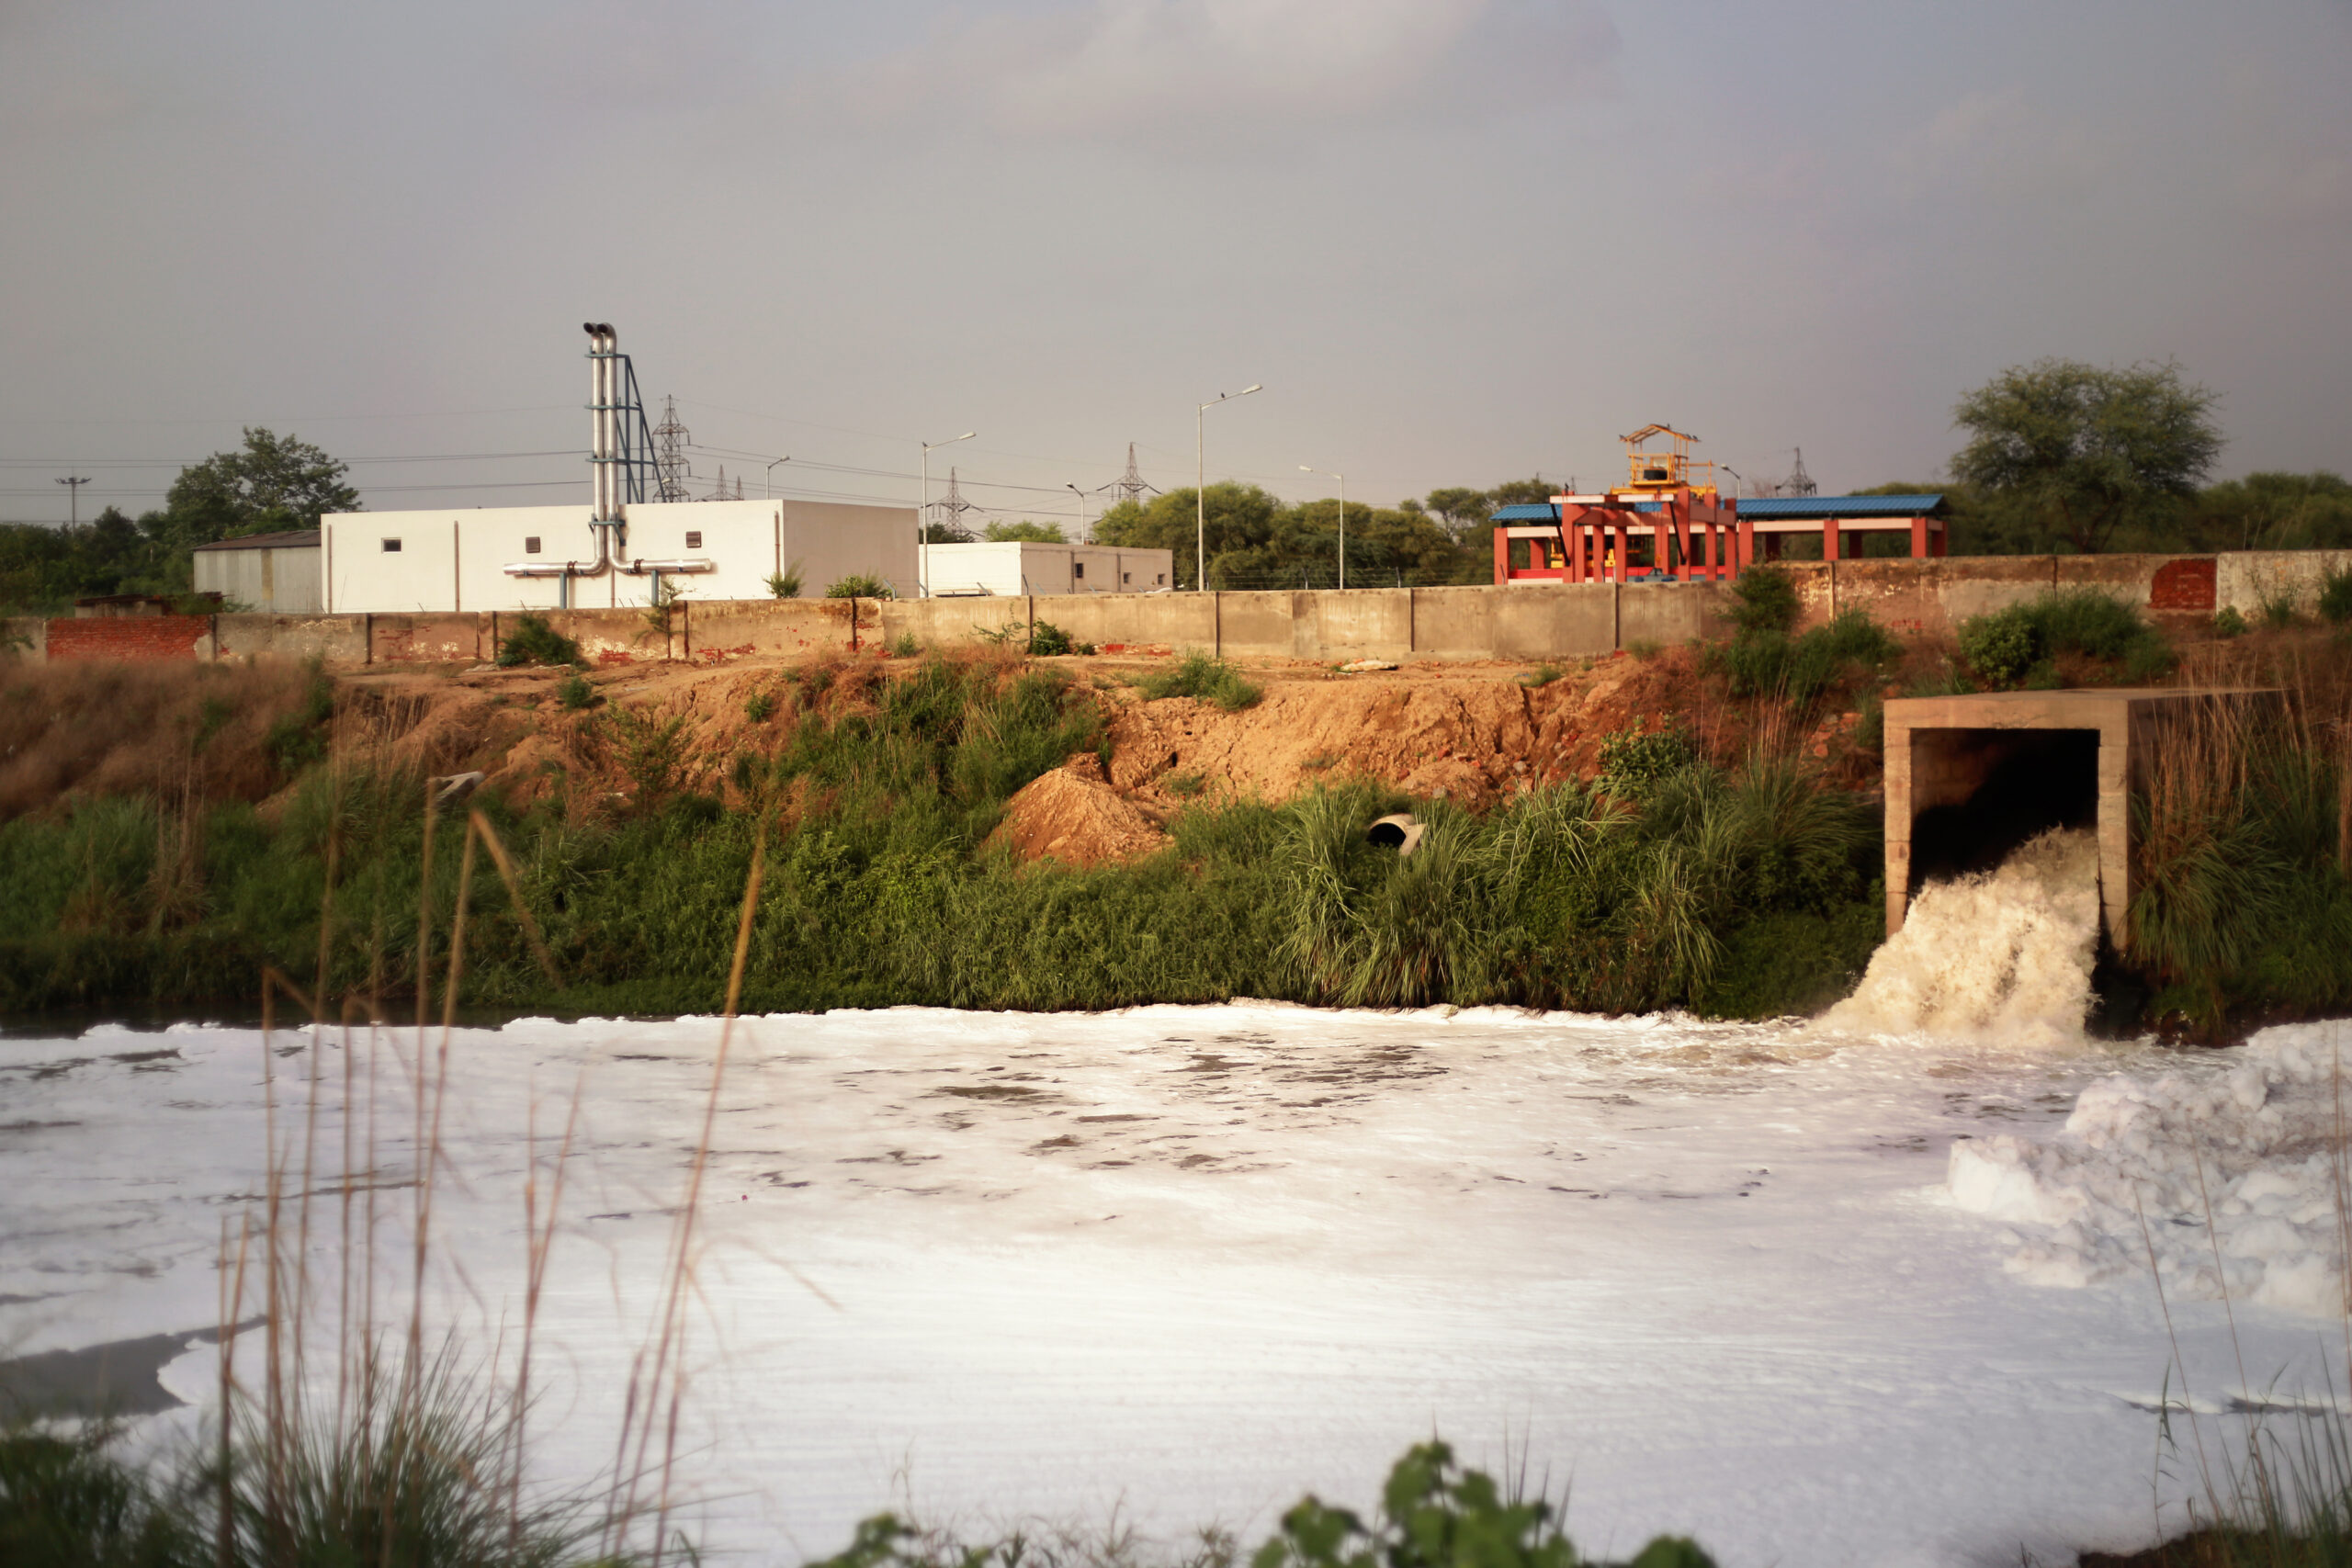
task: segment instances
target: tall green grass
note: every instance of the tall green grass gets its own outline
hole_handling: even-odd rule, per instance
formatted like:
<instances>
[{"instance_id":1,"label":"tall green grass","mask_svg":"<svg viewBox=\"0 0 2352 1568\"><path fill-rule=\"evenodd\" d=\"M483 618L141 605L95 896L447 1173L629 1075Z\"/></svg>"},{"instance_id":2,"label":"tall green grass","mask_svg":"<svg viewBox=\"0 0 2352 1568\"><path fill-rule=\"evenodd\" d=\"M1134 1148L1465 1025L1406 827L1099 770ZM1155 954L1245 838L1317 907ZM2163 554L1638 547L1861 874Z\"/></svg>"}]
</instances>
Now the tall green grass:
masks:
<instances>
[{"instance_id":1,"label":"tall green grass","mask_svg":"<svg viewBox=\"0 0 2352 1568\"><path fill-rule=\"evenodd\" d=\"M772 865L752 930L745 1005L773 1010L901 1004L1055 1010L1256 996L1378 1007L1440 1002L1775 1014L1810 1001L1825 979L1767 961L1747 933L1760 920L1804 928L1833 992L1869 955L1877 824L1869 811L1786 761L1721 773L1678 750L1645 777L1639 806L1566 784L1516 796L1483 817L1429 802L1430 835L1407 860L1363 841L1371 818L1414 804L1395 790L1343 780L1280 807L1211 795L1173 819L1170 851L1128 867L1019 866L989 841L1011 794L1072 754L1103 745L1098 708L1057 671L933 660L893 679L864 665L818 672L783 689L783 714L726 767L697 770L664 723L631 716L583 721L635 785L618 804L582 788L523 811L478 795L483 816L512 851L522 903L537 919L567 983L548 982L504 885L488 881L472 891L468 995L480 1007L672 1013L715 1007L734 909L763 821L773 826ZM245 806L202 811L185 835L201 852L176 879L175 914L159 920L154 889L175 839L168 810L122 798L0 827L0 1008L212 1001L249 995L258 964L314 967L332 840L336 926L325 946L330 989L378 976L394 991L416 986L416 908L452 908L458 873L446 853L427 862L413 773L319 770L287 796L274 821Z\"/></svg>"}]
</instances>

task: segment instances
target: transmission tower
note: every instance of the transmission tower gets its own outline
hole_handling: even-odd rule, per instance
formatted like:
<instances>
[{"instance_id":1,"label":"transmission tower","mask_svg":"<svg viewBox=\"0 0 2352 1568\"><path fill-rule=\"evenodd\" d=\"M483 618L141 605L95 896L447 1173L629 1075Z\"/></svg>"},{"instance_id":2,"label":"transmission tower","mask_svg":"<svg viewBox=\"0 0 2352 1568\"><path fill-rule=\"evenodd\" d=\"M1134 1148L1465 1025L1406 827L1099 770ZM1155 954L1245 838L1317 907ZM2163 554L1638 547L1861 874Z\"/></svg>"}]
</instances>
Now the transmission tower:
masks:
<instances>
[{"instance_id":1,"label":"transmission tower","mask_svg":"<svg viewBox=\"0 0 2352 1568\"><path fill-rule=\"evenodd\" d=\"M1136 444L1131 442L1126 467L1124 474L1106 488L1115 492L1120 502L1133 502L1140 507L1145 492L1159 493L1155 487L1149 485L1140 475L1136 457Z\"/></svg>"},{"instance_id":2,"label":"transmission tower","mask_svg":"<svg viewBox=\"0 0 2352 1568\"><path fill-rule=\"evenodd\" d=\"M730 491L723 464L718 467L717 479L712 493L701 499L711 502L719 502L743 499L742 482L741 476L738 476Z\"/></svg>"},{"instance_id":3,"label":"transmission tower","mask_svg":"<svg viewBox=\"0 0 2352 1568\"><path fill-rule=\"evenodd\" d=\"M963 522L964 513L978 509L975 503L961 496L957 470L951 468L950 481L946 493L942 499L933 503L933 508L943 529L952 538L967 539L970 536Z\"/></svg>"},{"instance_id":4,"label":"transmission tower","mask_svg":"<svg viewBox=\"0 0 2352 1568\"><path fill-rule=\"evenodd\" d=\"M1795 448L1794 468L1781 488L1782 494L1792 497L1813 497L1819 493L1818 485L1807 473L1803 458L1802 448Z\"/></svg>"},{"instance_id":5,"label":"transmission tower","mask_svg":"<svg viewBox=\"0 0 2352 1568\"><path fill-rule=\"evenodd\" d=\"M664 419L651 432L655 440L658 499L662 502L684 502L691 499L685 485L689 473L685 450L692 437L679 418L673 397L665 397Z\"/></svg>"}]
</instances>

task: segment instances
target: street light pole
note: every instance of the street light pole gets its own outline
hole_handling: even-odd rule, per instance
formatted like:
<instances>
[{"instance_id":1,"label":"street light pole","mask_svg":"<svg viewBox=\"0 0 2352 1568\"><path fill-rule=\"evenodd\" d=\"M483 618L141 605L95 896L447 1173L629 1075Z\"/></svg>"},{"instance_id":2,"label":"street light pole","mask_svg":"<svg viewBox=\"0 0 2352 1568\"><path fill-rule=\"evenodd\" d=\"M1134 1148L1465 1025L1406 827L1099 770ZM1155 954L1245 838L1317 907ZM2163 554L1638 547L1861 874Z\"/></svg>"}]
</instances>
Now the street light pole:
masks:
<instances>
[{"instance_id":1,"label":"street light pole","mask_svg":"<svg viewBox=\"0 0 2352 1568\"><path fill-rule=\"evenodd\" d=\"M974 438L977 432L967 431L959 436L936 443L922 443L922 470L917 527L918 564L918 597L928 597L928 542L925 537L926 526L923 515L928 504L928 490L927 470L928 454L931 450Z\"/></svg>"},{"instance_id":2,"label":"street light pole","mask_svg":"<svg viewBox=\"0 0 2352 1568\"><path fill-rule=\"evenodd\" d=\"M773 470L775 466L791 461L789 455L774 460L766 465L766 475L763 486L763 499L773 499Z\"/></svg>"},{"instance_id":3,"label":"street light pole","mask_svg":"<svg viewBox=\"0 0 2352 1568\"><path fill-rule=\"evenodd\" d=\"M1081 544L1091 543L1088 536L1084 491L1080 491L1074 482L1066 482L1065 488L1070 489L1078 499L1079 517L1079 535L1077 542Z\"/></svg>"},{"instance_id":4,"label":"street light pole","mask_svg":"<svg viewBox=\"0 0 2352 1568\"><path fill-rule=\"evenodd\" d=\"M59 478L54 481L69 487L70 525L78 528L78 495L80 487L93 481L86 476Z\"/></svg>"},{"instance_id":5,"label":"street light pole","mask_svg":"<svg viewBox=\"0 0 2352 1568\"><path fill-rule=\"evenodd\" d=\"M1234 398L1245 397L1261 389L1261 384L1253 384L1235 394L1220 393L1216 399L1196 407L1196 591L1206 592L1205 572L1204 446L1204 424L1205 409Z\"/></svg>"},{"instance_id":6,"label":"street light pole","mask_svg":"<svg viewBox=\"0 0 2352 1568\"><path fill-rule=\"evenodd\" d=\"M1314 469L1311 465L1301 464L1301 471L1322 473L1338 480L1340 509L1338 541L1338 587L1343 591L1346 585L1345 568L1345 519L1344 476L1335 471Z\"/></svg>"}]
</instances>

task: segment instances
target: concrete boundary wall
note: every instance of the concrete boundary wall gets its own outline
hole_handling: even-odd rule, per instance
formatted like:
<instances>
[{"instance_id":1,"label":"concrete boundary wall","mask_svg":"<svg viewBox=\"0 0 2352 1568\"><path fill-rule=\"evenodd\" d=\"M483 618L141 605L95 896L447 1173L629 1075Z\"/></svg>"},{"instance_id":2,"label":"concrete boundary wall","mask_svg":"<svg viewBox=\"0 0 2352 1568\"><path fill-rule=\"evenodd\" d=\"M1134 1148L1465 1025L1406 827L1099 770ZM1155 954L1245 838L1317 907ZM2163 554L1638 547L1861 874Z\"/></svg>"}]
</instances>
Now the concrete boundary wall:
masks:
<instances>
[{"instance_id":1,"label":"concrete boundary wall","mask_svg":"<svg viewBox=\"0 0 2352 1568\"><path fill-rule=\"evenodd\" d=\"M1044 621L1110 651L1198 649L1224 656L1340 662L1363 658L1542 660L1723 634L1725 589L1718 584L1598 583L1318 591L979 596L858 603L854 635L846 600L682 601L664 627L642 608L546 611L543 616L595 663L807 655L880 640L941 648L977 646L1015 623ZM2160 624L2188 630L2232 606L2252 621L2279 603L2312 615L2326 572L2352 570L2352 551L2294 551L2194 556L2005 557L1780 563L1798 584L1803 626L1817 625L1846 610L1860 610L1898 634L1951 637L1963 620L2062 589L2090 588L2143 609ZM92 633L89 619L10 620L6 643L17 658L108 657L109 637L123 640L124 658L318 658L335 664L473 663L490 660L522 611L315 615L218 615L203 632Z\"/></svg>"}]
</instances>

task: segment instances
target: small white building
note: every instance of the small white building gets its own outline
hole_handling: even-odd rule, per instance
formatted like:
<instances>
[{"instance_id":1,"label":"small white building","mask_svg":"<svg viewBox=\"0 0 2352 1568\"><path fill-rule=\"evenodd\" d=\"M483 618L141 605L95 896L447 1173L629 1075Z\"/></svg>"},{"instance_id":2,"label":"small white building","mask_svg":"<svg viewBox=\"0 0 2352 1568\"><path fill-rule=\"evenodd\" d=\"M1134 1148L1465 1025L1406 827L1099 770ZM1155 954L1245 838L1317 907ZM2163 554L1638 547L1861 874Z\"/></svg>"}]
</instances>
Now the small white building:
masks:
<instances>
[{"instance_id":1,"label":"small white building","mask_svg":"<svg viewBox=\"0 0 2352 1568\"><path fill-rule=\"evenodd\" d=\"M1006 541L923 545L923 576L931 596L1013 595L1166 592L1172 587L1173 565L1171 550L1101 546Z\"/></svg>"},{"instance_id":2,"label":"small white building","mask_svg":"<svg viewBox=\"0 0 2352 1568\"><path fill-rule=\"evenodd\" d=\"M778 500L628 503L607 559L604 558L587 505L341 513L322 517L319 572L326 613L553 609L649 605L660 583L676 583L691 600L770 599L772 575L799 573L802 597L819 597L834 581L858 573L882 579L901 598L918 592L914 508Z\"/></svg>"},{"instance_id":3,"label":"small white building","mask_svg":"<svg viewBox=\"0 0 2352 1568\"><path fill-rule=\"evenodd\" d=\"M259 612L281 614L319 614L322 608L321 531L312 529L249 536L197 546L192 552L193 587L198 593L217 592L229 604Z\"/></svg>"}]
</instances>

